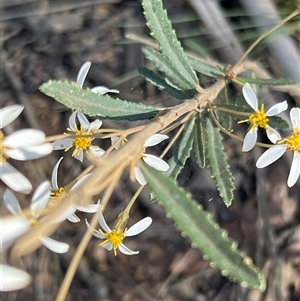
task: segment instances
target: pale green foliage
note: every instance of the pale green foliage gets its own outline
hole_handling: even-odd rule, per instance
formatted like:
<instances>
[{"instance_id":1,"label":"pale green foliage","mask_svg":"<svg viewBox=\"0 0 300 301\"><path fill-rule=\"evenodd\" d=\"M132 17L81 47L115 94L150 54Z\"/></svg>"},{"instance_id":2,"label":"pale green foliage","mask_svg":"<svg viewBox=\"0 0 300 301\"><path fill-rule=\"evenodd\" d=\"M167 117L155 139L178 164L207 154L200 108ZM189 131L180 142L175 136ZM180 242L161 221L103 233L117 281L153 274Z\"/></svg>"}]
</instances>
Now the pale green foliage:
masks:
<instances>
[{"instance_id":1,"label":"pale green foliage","mask_svg":"<svg viewBox=\"0 0 300 301\"><path fill-rule=\"evenodd\" d=\"M265 289L265 282L264 278L256 267L252 265L250 258L247 258L245 254L241 252L237 249L237 244L227 237L227 233L218 226L213 220L211 213L205 212L202 207L195 202L188 193L178 186L175 180L162 173L158 173L151 168L144 166L143 172L148 182L149 187L161 205L165 208L168 217L172 218L184 237L186 237L190 240L193 247L198 248L202 251L204 258L210 261L212 265L220 269L221 273L234 281L237 281L248 287L263 290Z\"/></svg>"},{"instance_id":2,"label":"pale green foliage","mask_svg":"<svg viewBox=\"0 0 300 301\"><path fill-rule=\"evenodd\" d=\"M233 199L233 192L234 188L233 181L233 177L229 169L229 167L226 161L226 156L222 142L222 137L219 128L213 125L209 118L207 119L206 126L206 149L208 164L211 170L213 179L214 179L220 195L222 199L226 206L230 206Z\"/></svg>"},{"instance_id":3,"label":"pale green foliage","mask_svg":"<svg viewBox=\"0 0 300 301\"><path fill-rule=\"evenodd\" d=\"M195 72L190 65L188 60L178 40L165 11L162 6L162 0L145 0L142 2L144 9L144 13L147 20L147 25L151 30L151 35L155 38L158 43L163 56L165 61L172 70L180 79L180 86L184 89L196 89L198 84L198 80Z\"/></svg>"},{"instance_id":4,"label":"pale green foliage","mask_svg":"<svg viewBox=\"0 0 300 301\"><path fill-rule=\"evenodd\" d=\"M176 179L178 176L181 170L184 166L186 162L186 161L190 156L191 151L193 147L193 130L195 126L195 118L192 118L188 123L186 128L183 133L179 143L174 151L172 156L168 163L170 167L167 173L169 175Z\"/></svg>"},{"instance_id":5,"label":"pale green foliage","mask_svg":"<svg viewBox=\"0 0 300 301\"><path fill-rule=\"evenodd\" d=\"M98 116L103 118L107 118L119 120L128 120L132 121L146 119L151 119L157 116L158 112L156 108L151 106L110 97L111 96L95 94L88 89L82 89L75 83L70 83L66 81L56 81L51 80L39 87L43 93L51 97L60 102L69 108L77 110L90 116Z\"/></svg>"}]
</instances>

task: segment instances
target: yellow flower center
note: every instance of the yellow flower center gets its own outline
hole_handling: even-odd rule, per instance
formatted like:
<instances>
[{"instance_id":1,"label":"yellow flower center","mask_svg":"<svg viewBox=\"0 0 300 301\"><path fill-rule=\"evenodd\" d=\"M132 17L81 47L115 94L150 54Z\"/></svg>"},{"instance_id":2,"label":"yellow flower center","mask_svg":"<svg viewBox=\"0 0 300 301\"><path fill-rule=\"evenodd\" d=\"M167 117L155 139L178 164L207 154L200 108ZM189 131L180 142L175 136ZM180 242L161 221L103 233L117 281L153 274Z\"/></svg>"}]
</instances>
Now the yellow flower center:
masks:
<instances>
[{"instance_id":1,"label":"yellow flower center","mask_svg":"<svg viewBox=\"0 0 300 301\"><path fill-rule=\"evenodd\" d=\"M52 189L50 194L50 198L47 204L47 208L51 210L57 206L64 198L67 194L65 187L60 187L56 189ZM64 193L64 197L63 195Z\"/></svg>"},{"instance_id":2,"label":"yellow flower center","mask_svg":"<svg viewBox=\"0 0 300 301\"><path fill-rule=\"evenodd\" d=\"M100 228L98 231L103 234L106 238L104 241L99 244L99 246L102 246L109 242L112 244L114 250L114 254L116 257L118 247L120 246L124 238L126 233L126 228L124 232L120 232L115 230L113 230L110 232L104 233Z\"/></svg>"},{"instance_id":3,"label":"yellow flower center","mask_svg":"<svg viewBox=\"0 0 300 301\"><path fill-rule=\"evenodd\" d=\"M29 219L30 226L31 225L33 227L37 225L38 223L38 219L33 216Z\"/></svg>"},{"instance_id":4,"label":"yellow flower center","mask_svg":"<svg viewBox=\"0 0 300 301\"><path fill-rule=\"evenodd\" d=\"M266 128L267 124L269 120L264 110L264 104L262 104L261 107L261 109L257 111L249 117L249 121L252 125L252 129L253 128L257 127Z\"/></svg>"},{"instance_id":5,"label":"yellow flower center","mask_svg":"<svg viewBox=\"0 0 300 301\"><path fill-rule=\"evenodd\" d=\"M56 199L57 198L65 191L65 188L64 187L60 187L57 189L52 189L51 191L50 198Z\"/></svg>"},{"instance_id":6,"label":"yellow flower center","mask_svg":"<svg viewBox=\"0 0 300 301\"><path fill-rule=\"evenodd\" d=\"M293 132L288 138L286 138L287 149L300 152L300 131L297 131L295 128Z\"/></svg>"},{"instance_id":7,"label":"yellow flower center","mask_svg":"<svg viewBox=\"0 0 300 301\"><path fill-rule=\"evenodd\" d=\"M76 136L81 136L76 138L75 138L73 143L77 150L78 149L84 149L84 150L88 148L93 140L93 138L89 136L90 137L81 137L85 135L90 135L90 133L82 129L83 128L77 129L77 126L76 129Z\"/></svg>"},{"instance_id":8,"label":"yellow flower center","mask_svg":"<svg viewBox=\"0 0 300 301\"><path fill-rule=\"evenodd\" d=\"M0 130L0 162L2 163L6 162L6 160L7 156L5 155L6 149L3 144L4 137L4 133Z\"/></svg>"}]
</instances>

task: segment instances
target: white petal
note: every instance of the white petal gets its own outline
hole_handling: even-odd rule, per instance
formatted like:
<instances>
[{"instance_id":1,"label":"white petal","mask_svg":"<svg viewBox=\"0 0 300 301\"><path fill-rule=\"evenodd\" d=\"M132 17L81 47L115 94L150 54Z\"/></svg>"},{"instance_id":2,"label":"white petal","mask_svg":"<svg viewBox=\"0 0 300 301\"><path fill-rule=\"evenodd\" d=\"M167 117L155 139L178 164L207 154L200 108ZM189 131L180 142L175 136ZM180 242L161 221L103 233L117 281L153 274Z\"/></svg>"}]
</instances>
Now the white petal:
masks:
<instances>
[{"instance_id":1,"label":"white petal","mask_svg":"<svg viewBox=\"0 0 300 301\"><path fill-rule=\"evenodd\" d=\"M85 175L75 183L70 190L71 191L75 190L76 189L88 179L91 175L91 173Z\"/></svg>"},{"instance_id":2,"label":"white petal","mask_svg":"<svg viewBox=\"0 0 300 301\"><path fill-rule=\"evenodd\" d=\"M101 225L102 229L106 232L111 232L111 230L107 224L104 218L103 214L100 214L100 216L98 220L100 225Z\"/></svg>"},{"instance_id":3,"label":"white petal","mask_svg":"<svg viewBox=\"0 0 300 301\"><path fill-rule=\"evenodd\" d=\"M258 109L258 101L255 93L251 87L247 82L243 87L242 90L243 95L246 101L252 109L253 108L256 112Z\"/></svg>"},{"instance_id":4,"label":"white petal","mask_svg":"<svg viewBox=\"0 0 300 301\"><path fill-rule=\"evenodd\" d=\"M129 228L126 232L126 237L131 236L137 235L138 234L144 231L151 225L152 221L152 219L150 217L146 217L135 224Z\"/></svg>"},{"instance_id":5,"label":"white petal","mask_svg":"<svg viewBox=\"0 0 300 301\"><path fill-rule=\"evenodd\" d=\"M300 108L292 108L290 112L290 117L293 127L297 129L299 132L300 128Z\"/></svg>"},{"instance_id":6,"label":"white petal","mask_svg":"<svg viewBox=\"0 0 300 301\"><path fill-rule=\"evenodd\" d=\"M84 206L76 205L76 209L82 212L90 213L94 213L98 211L101 207L101 205L99 204L89 204Z\"/></svg>"},{"instance_id":7,"label":"white petal","mask_svg":"<svg viewBox=\"0 0 300 301\"><path fill-rule=\"evenodd\" d=\"M102 247L109 251L111 251L113 248L112 244L109 242L107 242L107 243L101 246Z\"/></svg>"},{"instance_id":8,"label":"white petal","mask_svg":"<svg viewBox=\"0 0 300 301\"><path fill-rule=\"evenodd\" d=\"M26 177L25 177L12 166L8 163L3 161L2 165L0 162L0 177L3 182L9 187L15 191L26 194L30 193L32 189L32 185L31 184L27 179Z\"/></svg>"},{"instance_id":9,"label":"white petal","mask_svg":"<svg viewBox=\"0 0 300 301\"><path fill-rule=\"evenodd\" d=\"M73 206L71 206L67 208L64 212L60 212L60 215L57 217L56 218L53 222L54 223L60 223L66 220L67 219L71 220L69 219L73 214L80 222L80 220L74 213L76 210L77 209ZM76 222L78 222L77 219Z\"/></svg>"},{"instance_id":10,"label":"white petal","mask_svg":"<svg viewBox=\"0 0 300 301\"><path fill-rule=\"evenodd\" d=\"M133 251L127 247L122 243L123 244L120 244L118 248L120 251L122 253L126 255L134 255L139 254L139 251Z\"/></svg>"},{"instance_id":11,"label":"white petal","mask_svg":"<svg viewBox=\"0 0 300 301\"><path fill-rule=\"evenodd\" d=\"M31 278L29 274L19 269L12 267L6 265L0 264L0 291L12 291L22 289L30 284L31 280Z\"/></svg>"},{"instance_id":12,"label":"white petal","mask_svg":"<svg viewBox=\"0 0 300 301\"><path fill-rule=\"evenodd\" d=\"M98 130L102 125L102 121L98 119L94 120L91 124L90 122L89 129L89 130L93 132L94 130Z\"/></svg>"},{"instance_id":13,"label":"white petal","mask_svg":"<svg viewBox=\"0 0 300 301\"><path fill-rule=\"evenodd\" d=\"M61 157L54 167L52 173L51 182L52 188L57 189L59 188L57 180L58 176L58 168L61 161L62 161L63 157Z\"/></svg>"},{"instance_id":14,"label":"white petal","mask_svg":"<svg viewBox=\"0 0 300 301\"><path fill-rule=\"evenodd\" d=\"M88 120L84 114L78 111L77 113L77 117L80 123L80 124L85 131L89 130L90 124Z\"/></svg>"},{"instance_id":15,"label":"white petal","mask_svg":"<svg viewBox=\"0 0 300 301\"><path fill-rule=\"evenodd\" d=\"M30 206L31 212L36 218L39 217L42 212L45 208L49 200L51 189L50 184L48 181L44 181L38 186L32 198Z\"/></svg>"},{"instance_id":16,"label":"white petal","mask_svg":"<svg viewBox=\"0 0 300 301\"><path fill-rule=\"evenodd\" d=\"M256 127L251 130L248 131L244 139L242 149L243 152L247 152L250 151L254 147L257 140L257 127Z\"/></svg>"},{"instance_id":17,"label":"white petal","mask_svg":"<svg viewBox=\"0 0 300 301\"><path fill-rule=\"evenodd\" d=\"M53 142L52 145L54 150L60 150L68 148L72 146L73 145L73 141L75 141L71 138L64 138Z\"/></svg>"},{"instance_id":18,"label":"white petal","mask_svg":"<svg viewBox=\"0 0 300 301\"><path fill-rule=\"evenodd\" d=\"M91 65L91 62L88 61L84 63L81 67L78 73L76 81L78 86L81 88L83 87L83 84L85 80Z\"/></svg>"},{"instance_id":19,"label":"white petal","mask_svg":"<svg viewBox=\"0 0 300 301\"><path fill-rule=\"evenodd\" d=\"M263 168L271 164L281 157L285 152L286 150L286 146L284 145L277 145L272 147L263 153L257 161L256 166L258 168Z\"/></svg>"},{"instance_id":20,"label":"white petal","mask_svg":"<svg viewBox=\"0 0 300 301\"><path fill-rule=\"evenodd\" d=\"M33 129L24 129L15 132L11 134L4 139L4 146L11 148L21 148L29 146L33 146L38 145L44 142L45 138L45 134L41 131Z\"/></svg>"},{"instance_id":21,"label":"white petal","mask_svg":"<svg viewBox=\"0 0 300 301\"><path fill-rule=\"evenodd\" d=\"M12 105L2 108L0 111L0 129L1 129L12 122L13 121L18 117L23 110L24 108L24 106L20 105Z\"/></svg>"},{"instance_id":22,"label":"white petal","mask_svg":"<svg viewBox=\"0 0 300 301\"><path fill-rule=\"evenodd\" d=\"M8 149L6 153L11 158L22 161L38 159L49 154L53 151L53 145L50 143L46 143L36 146L27 147L16 149Z\"/></svg>"},{"instance_id":23,"label":"white petal","mask_svg":"<svg viewBox=\"0 0 300 301\"><path fill-rule=\"evenodd\" d=\"M74 156L75 158L81 162L83 162L83 150L82 149L78 149Z\"/></svg>"},{"instance_id":24,"label":"white petal","mask_svg":"<svg viewBox=\"0 0 300 301\"><path fill-rule=\"evenodd\" d=\"M153 134L155 135L151 135L148 139L147 138L144 144L144 147L148 147L153 146L158 144L164 140L168 139L169 137L167 135L159 134Z\"/></svg>"},{"instance_id":25,"label":"white petal","mask_svg":"<svg viewBox=\"0 0 300 301\"><path fill-rule=\"evenodd\" d=\"M99 147L97 146L91 146L90 145L89 150L94 156L100 157L104 155L105 151Z\"/></svg>"},{"instance_id":26,"label":"white petal","mask_svg":"<svg viewBox=\"0 0 300 301\"><path fill-rule=\"evenodd\" d=\"M287 101L285 101L280 103L279 103L272 106L266 113L267 116L272 116L277 115L286 110L287 110L288 106Z\"/></svg>"},{"instance_id":27,"label":"white petal","mask_svg":"<svg viewBox=\"0 0 300 301\"><path fill-rule=\"evenodd\" d=\"M156 170L163 171L167 171L169 169L169 165L163 160L153 155L147 154L146 153L143 157L143 160L150 166L156 169Z\"/></svg>"},{"instance_id":28,"label":"white petal","mask_svg":"<svg viewBox=\"0 0 300 301\"><path fill-rule=\"evenodd\" d=\"M275 144L277 141L281 139L281 137L279 133L273 128L267 125L266 131L268 138L271 142Z\"/></svg>"},{"instance_id":29,"label":"white petal","mask_svg":"<svg viewBox=\"0 0 300 301\"><path fill-rule=\"evenodd\" d=\"M111 138L111 143L112 145L116 143L119 139L120 141L120 137L118 136L114 136L112 137Z\"/></svg>"},{"instance_id":30,"label":"white petal","mask_svg":"<svg viewBox=\"0 0 300 301\"><path fill-rule=\"evenodd\" d=\"M75 214L73 213L67 217L68 220L73 223L77 223L81 221L80 220L78 216Z\"/></svg>"},{"instance_id":31,"label":"white petal","mask_svg":"<svg viewBox=\"0 0 300 301\"><path fill-rule=\"evenodd\" d=\"M69 118L69 126L70 130L74 131L75 133L76 131L76 117L78 112L76 111L74 111Z\"/></svg>"},{"instance_id":32,"label":"white petal","mask_svg":"<svg viewBox=\"0 0 300 301\"><path fill-rule=\"evenodd\" d=\"M294 186L298 179L300 175L300 156L299 152L295 151L294 150L294 154L292 163L288 179L287 183L289 187L290 187Z\"/></svg>"},{"instance_id":33,"label":"white petal","mask_svg":"<svg viewBox=\"0 0 300 301\"><path fill-rule=\"evenodd\" d=\"M119 90L113 89L110 90L110 89L104 86L95 86L97 87L93 87L91 90L93 93L103 95L107 93L119 93Z\"/></svg>"},{"instance_id":34,"label":"white petal","mask_svg":"<svg viewBox=\"0 0 300 301\"><path fill-rule=\"evenodd\" d=\"M7 189L4 194L3 196L3 200L6 207L9 211L11 213L15 215L18 215L22 213L22 209L21 208L18 200L15 196L11 191Z\"/></svg>"},{"instance_id":35,"label":"white petal","mask_svg":"<svg viewBox=\"0 0 300 301\"><path fill-rule=\"evenodd\" d=\"M69 245L65 243L54 240L49 237L42 237L41 240L42 244L47 247L47 248L53 252L61 254L62 253L66 253L69 249Z\"/></svg>"},{"instance_id":36,"label":"white petal","mask_svg":"<svg viewBox=\"0 0 300 301\"><path fill-rule=\"evenodd\" d=\"M134 170L135 177L139 184L143 186L147 184L147 182L140 168L139 167L135 167Z\"/></svg>"},{"instance_id":37,"label":"white petal","mask_svg":"<svg viewBox=\"0 0 300 301\"><path fill-rule=\"evenodd\" d=\"M14 217L9 217L1 219L0 220L0 251L2 252L6 250L13 242L16 239L21 236L29 230L31 226L30 225L27 218L26 217L18 216L12 216Z\"/></svg>"},{"instance_id":38,"label":"white petal","mask_svg":"<svg viewBox=\"0 0 300 301\"><path fill-rule=\"evenodd\" d=\"M85 218L85 220L87 227L93 230L93 236L94 236L100 239L104 239L105 237L104 235L95 229L91 227L87 220Z\"/></svg>"}]
</instances>

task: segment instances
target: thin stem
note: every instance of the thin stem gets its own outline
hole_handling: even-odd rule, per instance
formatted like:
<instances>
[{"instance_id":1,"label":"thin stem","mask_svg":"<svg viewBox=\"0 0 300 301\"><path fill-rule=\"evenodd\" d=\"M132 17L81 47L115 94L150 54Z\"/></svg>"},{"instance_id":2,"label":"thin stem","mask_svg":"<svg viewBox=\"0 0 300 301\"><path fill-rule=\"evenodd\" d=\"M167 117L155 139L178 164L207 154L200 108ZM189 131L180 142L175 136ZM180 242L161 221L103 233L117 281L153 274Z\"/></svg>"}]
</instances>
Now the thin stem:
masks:
<instances>
[{"instance_id":1,"label":"thin stem","mask_svg":"<svg viewBox=\"0 0 300 301\"><path fill-rule=\"evenodd\" d=\"M181 126L172 139L162 153L161 152L160 158L163 158L165 155L173 145L180 135L184 129L186 125L185 123L181 125Z\"/></svg>"},{"instance_id":2,"label":"thin stem","mask_svg":"<svg viewBox=\"0 0 300 301\"><path fill-rule=\"evenodd\" d=\"M210 113L215 123L220 129L223 132L227 135L236 140L243 142L244 140L244 139L238 136L233 134L223 127L219 122L213 112L213 109ZM267 148L271 148L273 145L261 143L260 142L256 142L255 145Z\"/></svg>"},{"instance_id":3,"label":"thin stem","mask_svg":"<svg viewBox=\"0 0 300 301\"><path fill-rule=\"evenodd\" d=\"M274 26L263 33L257 40L253 42L247 50L241 57L230 69L227 73L228 73L235 70L234 69L242 63L242 62L247 56L256 46L262 40L278 28L294 17L300 13L299 9L297 9L279 23Z\"/></svg>"},{"instance_id":4,"label":"thin stem","mask_svg":"<svg viewBox=\"0 0 300 301\"><path fill-rule=\"evenodd\" d=\"M92 236L93 232L91 228L87 228L87 229L79 245L76 250L66 274L55 301L62 301L66 298L68 291L80 261L89 241ZM92 228L96 227L98 220L103 210L106 206L111 195L114 189L118 182L119 178L121 174L120 173L117 175L115 175L114 181L110 184L106 190L102 199L102 208L95 213L92 219L90 224Z\"/></svg>"},{"instance_id":5,"label":"thin stem","mask_svg":"<svg viewBox=\"0 0 300 301\"><path fill-rule=\"evenodd\" d=\"M129 216L129 213L131 209L132 206L138 197L145 186L140 186L139 188L134 195L128 204L123 212L126 212Z\"/></svg>"},{"instance_id":6,"label":"thin stem","mask_svg":"<svg viewBox=\"0 0 300 301\"><path fill-rule=\"evenodd\" d=\"M237 111L221 107L217 106L212 106L211 109L214 110L224 112L230 113L232 114L239 115L247 117L251 115L251 113Z\"/></svg>"}]
</instances>

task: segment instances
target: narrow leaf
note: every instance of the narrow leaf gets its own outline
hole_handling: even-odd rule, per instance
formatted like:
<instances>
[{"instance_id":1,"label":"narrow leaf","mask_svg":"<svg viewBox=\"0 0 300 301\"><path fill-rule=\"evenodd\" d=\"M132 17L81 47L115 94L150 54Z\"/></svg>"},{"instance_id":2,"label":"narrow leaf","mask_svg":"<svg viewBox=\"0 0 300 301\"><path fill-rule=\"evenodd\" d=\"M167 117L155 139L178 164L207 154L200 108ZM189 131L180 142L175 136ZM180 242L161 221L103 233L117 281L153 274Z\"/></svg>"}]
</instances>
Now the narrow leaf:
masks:
<instances>
[{"instance_id":1,"label":"narrow leaf","mask_svg":"<svg viewBox=\"0 0 300 301\"><path fill-rule=\"evenodd\" d=\"M163 78L151 70L145 67L139 67L138 69L141 75L143 76L153 84L159 88L161 90L166 92L172 96L180 100L186 100L191 98L191 96L190 96L184 92L175 88L167 83Z\"/></svg>"},{"instance_id":2,"label":"narrow leaf","mask_svg":"<svg viewBox=\"0 0 300 301\"><path fill-rule=\"evenodd\" d=\"M161 0L143 0L142 2L144 10L144 14L147 20L147 26L151 29L152 33L151 33L157 41L163 54L169 59L170 64L174 70L178 71L181 75L182 81L188 84L190 89L196 89L198 82L197 77L195 72L190 65L188 60L179 42L168 18L166 12L163 8Z\"/></svg>"},{"instance_id":3,"label":"narrow leaf","mask_svg":"<svg viewBox=\"0 0 300 301\"><path fill-rule=\"evenodd\" d=\"M57 101L63 104L69 108L77 110L90 116L98 116L104 118L109 118L119 120L128 120L133 121L145 119L151 119L157 116L159 111L154 107L150 106L118 99L119 98L113 98L107 95L102 95L96 94L87 89L81 89L76 83L64 81L56 81L50 80L39 88L43 93L53 98Z\"/></svg>"},{"instance_id":4,"label":"narrow leaf","mask_svg":"<svg viewBox=\"0 0 300 301\"><path fill-rule=\"evenodd\" d=\"M160 203L165 209L168 217L170 217L174 220L175 224L182 233L182 235L190 240L193 247L198 248L203 254L204 259L209 260L213 266L219 269L223 275L234 281L239 282L246 287L265 290L265 280L256 267L252 264L251 259L237 249L237 243L228 238L227 233L223 230L214 222L211 214L204 211L202 207L193 200L189 194L179 187L175 180L163 173L157 171L147 166L142 166L143 172L147 180L149 188L153 192Z\"/></svg>"},{"instance_id":5,"label":"narrow leaf","mask_svg":"<svg viewBox=\"0 0 300 301\"><path fill-rule=\"evenodd\" d=\"M212 177L215 181L217 188L222 199L226 206L230 206L233 199L233 193L234 189L233 178L232 174L226 161L226 156L222 142L222 137L218 128L213 125L210 119L207 119L206 126L206 149L207 157L210 169L211 169Z\"/></svg>"},{"instance_id":6,"label":"narrow leaf","mask_svg":"<svg viewBox=\"0 0 300 301\"><path fill-rule=\"evenodd\" d=\"M190 156L190 153L193 147L193 129L195 125L195 118L194 118L189 121L187 126L183 133L179 143L172 156L168 163L170 167L166 174L176 179L178 176L181 170L184 166L186 161Z\"/></svg>"},{"instance_id":7,"label":"narrow leaf","mask_svg":"<svg viewBox=\"0 0 300 301\"><path fill-rule=\"evenodd\" d=\"M210 65L209 64L191 57L188 57L188 59L190 63L193 68L194 69L200 73L211 77L225 76L224 72L220 68Z\"/></svg>"},{"instance_id":8,"label":"narrow leaf","mask_svg":"<svg viewBox=\"0 0 300 301\"><path fill-rule=\"evenodd\" d=\"M233 81L244 84L248 82L253 84L265 86L271 86L290 85L297 85L300 83L296 81L296 80L288 78L284 78L268 79L261 78L243 77L235 77L237 78Z\"/></svg>"},{"instance_id":9,"label":"narrow leaf","mask_svg":"<svg viewBox=\"0 0 300 301\"><path fill-rule=\"evenodd\" d=\"M146 58L154 63L158 70L165 74L169 81L173 83L175 85L183 89L187 93L190 95L190 98L194 95L196 91L195 89L191 89L191 86L189 82L183 81L182 76L182 75L179 71L172 68L172 64L170 62L169 58L168 58L160 52L148 47L143 47L142 50Z\"/></svg>"},{"instance_id":10,"label":"narrow leaf","mask_svg":"<svg viewBox=\"0 0 300 301\"><path fill-rule=\"evenodd\" d=\"M287 121L278 116L271 116L270 115L268 124L272 127L279 130L286 130L290 129L290 126Z\"/></svg>"},{"instance_id":11,"label":"narrow leaf","mask_svg":"<svg viewBox=\"0 0 300 301\"><path fill-rule=\"evenodd\" d=\"M206 157L205 138L205 134L204 127L205 127L203 118L197 115L193 132L194 139L193 140L193 149L195 154L196 160L197 163L200 168L204 168L206 165Z\"/></svg>"}]
</instances>

